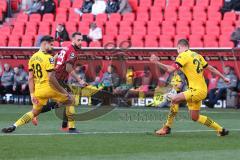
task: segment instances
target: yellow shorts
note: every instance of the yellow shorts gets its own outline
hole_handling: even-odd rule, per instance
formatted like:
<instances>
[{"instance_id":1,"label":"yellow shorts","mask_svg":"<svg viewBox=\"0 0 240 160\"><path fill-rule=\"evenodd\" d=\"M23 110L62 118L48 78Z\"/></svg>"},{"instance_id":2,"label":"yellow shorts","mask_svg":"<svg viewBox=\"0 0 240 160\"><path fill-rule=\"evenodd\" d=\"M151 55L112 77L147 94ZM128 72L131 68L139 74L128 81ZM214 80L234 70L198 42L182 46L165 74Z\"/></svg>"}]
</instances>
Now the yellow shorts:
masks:
<instances>
[{"instance_id":1,"label":"yellow shorts","mask_svg":"<svg viewBox=\"0 0 240 160\"><path fill-rule=\"evenodd\" d=\"M46 105L49 99L51 99L57 102L62 103L66 102L69 98L68 96L57 91L49 86L48 86L38 89L35 90L34 95L37 99L39 103L40 104L33 104L33 108L37 110L41 110L42 109L44 105Z\"/></svg>"},{"instance_id":2,"label":"yellow shorts","mask_svg":"<svg viewBox=\"0 0 240 160\"><path fill-rule=\"evenodd\" d=\"M201 104L202 104L202 100L203 100L206 98L207 94L207 90L203 90L190 88L188 89L184 92L183 93L186 99L188 108L190 110L200 110Z\"/></svg>"}]
</instances>

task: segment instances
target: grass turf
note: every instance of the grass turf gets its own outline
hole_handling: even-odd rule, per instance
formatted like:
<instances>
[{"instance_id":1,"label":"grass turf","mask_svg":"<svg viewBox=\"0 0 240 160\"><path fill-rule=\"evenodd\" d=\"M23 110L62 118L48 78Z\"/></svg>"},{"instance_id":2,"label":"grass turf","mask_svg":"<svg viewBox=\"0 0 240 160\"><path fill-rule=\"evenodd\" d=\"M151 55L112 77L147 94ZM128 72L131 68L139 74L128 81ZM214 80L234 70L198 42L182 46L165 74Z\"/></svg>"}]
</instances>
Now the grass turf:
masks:
<instances>
[{"instance_id":1,"label":"grass turf","mask_svg":"<svg viewBox=\"0 0 240 160\"><path fill-rule=\"evenodd\" d=\"M152 134L155 128L160 128L167 115L167 109L115 109L114 111L102 117L86 122L77 122L77 126L82 132L82 134L76 135L61 134L59 130L61 120L57 119L53 112L45 113L39 116L39 125L36 127L31 124L18 128L16 132L8 135L0 134L0 160L7 159L7 160L14 159L49 159L53 160L58 159L82 159L80 160L101 159L134 160L149 159L170 160L168 159L187 160L209 159L214 160L230 159L240 160L240 137L239 133L240 127L240 114L239 110L222 109L202 110L202 113L209 116L227 128L232 129L230 135L226 137L217 137L215 132L209 132L207 127L202 126L189 120L188 115L186 110L182 109L173 127L173 133L165 137L157 137ZM30 109L30 106L0 105L0 128L5 127L12 123L24 113Z\"/></svg>"}]
</instances>

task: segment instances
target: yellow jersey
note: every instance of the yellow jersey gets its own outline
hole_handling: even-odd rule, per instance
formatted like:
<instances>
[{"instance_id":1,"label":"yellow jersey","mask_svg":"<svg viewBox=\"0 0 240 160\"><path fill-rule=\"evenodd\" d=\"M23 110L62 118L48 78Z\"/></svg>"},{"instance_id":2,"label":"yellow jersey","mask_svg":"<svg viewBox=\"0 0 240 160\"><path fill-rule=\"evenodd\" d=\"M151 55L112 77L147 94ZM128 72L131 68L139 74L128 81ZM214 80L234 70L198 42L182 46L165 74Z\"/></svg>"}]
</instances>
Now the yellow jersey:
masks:
<instances>
[{"instance_id":1,"label":"yellow jersey","mask_svg":"<svg viewBox=\"0 0 240 160\"><path fill-rule=\"evenodd\" d=\"M199 54L190 50L186 50L188 51L183 52L178 55L176 59L176 63L181 67L181 71L185 74L189 89L190 88L203 90L207 90L207 87L204 76L203 75L203 69L207 67L208 65L208 64L203 57Z\"/></svg>"},{"instance_id":2,"label":"yellow jersey","mask_svg":"<svg viewBox=\"0 0 240 160\"><path fill-rule=\"evenodd\" d=\"M28 63L29 72L30 71L32 71L33 72L34 80L35 89L38 89L43 87L50 86L49 82L48 73L49 72L53 71L55 66L54 58L51 55L40 50L34 54L33 55L30 59Z\"/></svg>"}]
</instances>

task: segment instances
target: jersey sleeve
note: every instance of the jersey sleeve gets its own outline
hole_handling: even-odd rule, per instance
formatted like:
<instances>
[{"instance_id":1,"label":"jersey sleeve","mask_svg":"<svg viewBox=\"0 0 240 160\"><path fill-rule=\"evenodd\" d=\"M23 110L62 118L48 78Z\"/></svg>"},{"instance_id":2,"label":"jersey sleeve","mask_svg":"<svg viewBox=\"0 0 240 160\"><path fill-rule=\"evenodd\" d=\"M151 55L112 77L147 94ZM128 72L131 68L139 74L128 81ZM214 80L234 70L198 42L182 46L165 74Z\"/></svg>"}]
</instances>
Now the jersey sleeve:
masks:
<instances>
[{"instance_id":1,"label":"jersey sleeve","mask_svg":"<svg viewBox=\"0 0 240 160\"><path fill-rule=\"evenodd\" d=\"M200 61L202 65L203 68L205 68L209 65L208 64L204 58L200 55Z\"/></svg>"},{"instance_id":2,"label":"jersey sleeve","mask_svg":"<svg viewBox=\"0 0 240 160\"><path fill-rule=\"evenodd\" d=\"M71 50L67 50L66 52L65 63L68 63L73 64L74 62L74 60L76 57L75 53Z\"/></svg>"},{"instance_id":3,"label":"jersey sleeve","mask_svg":"<svg viewBox=\"0 0 240 160\"><path fill-rule=\"evenodd\" d=\"M31 62L31 58L28 63L28 69L30 72L33 71L32 63Z\"/></svg>"},{"instance_id":4,"label":"jersey sleeve","mask_svg":"<svg viewBox=\"0 0 240 160\"><path fill-rule=\"evenodd\" d=\"M48 56L46 62L46 71L49 72L53 71L55 66L55 61L53 57L52 56Z\"/></svg>"},{"instance_id":5,"label":"jersey sleeve","mask_svg":"<svg viewBox=\"0 0 240 160\"><path fill-rule=\"evenodd\" d=\"M187 59L188 57L184 54L182 53L178 55L175 62L177 64L181 67L182 67L187 63Z\"/></svg>"}]
</instances>

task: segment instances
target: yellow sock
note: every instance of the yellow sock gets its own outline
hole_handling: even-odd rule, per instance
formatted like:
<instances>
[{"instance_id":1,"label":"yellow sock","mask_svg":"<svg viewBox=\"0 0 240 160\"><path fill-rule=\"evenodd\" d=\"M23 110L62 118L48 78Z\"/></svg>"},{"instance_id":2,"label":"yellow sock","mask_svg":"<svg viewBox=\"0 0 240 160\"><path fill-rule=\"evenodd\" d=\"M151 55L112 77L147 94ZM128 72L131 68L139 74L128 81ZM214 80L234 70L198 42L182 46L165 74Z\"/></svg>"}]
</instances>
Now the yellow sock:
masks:
<instances>
[{"instance_id":1,"label":"yellow sock","mask_svg":"<svg viewBox=\"0 0 240 160\"><path fill-rule=\"evenodd\" d=\"M75 128L75 119L74 121L75 107L73 106L69 106L67 107L66 108L66 114L68 118L68 127L71 128Z\"/></svg>"},{"instance_id":2,"label":"yellow sock","mask_svg":"<svg viewBox=\"0 0 240 160\"><path fill-rule=\"evenodd\" d=\"M222 127L217 123L208 117L207 116L199 115L198 122L208 127L215 129L217 131L222 131Z\"/></svg>"},{"instance_id":3,"label":"yellow sock","mask_svg":"<svg viewBox=\"0 0 240 160\"><path fill-rule=\"evenodd\" d=\"M16 126L17 127L25 124L32 120L34 116L32 112L31 111L23 115L20 119L15 122L14 126Z\"/></svg>"},{"instance_id":4,"label":"yellow sock","mask_svg":"<svg viewBox=\"0 0 240 160\"><path fill-rule=\"evenodd\" d=\"M175 118L177 114L179 109L179 105L178 104L174 104L176 105L172 105L170 108L170 111L168 115L166 124L165 125L169 127L171 127L173 123L174 119Z\"/></svg>"}]
</instances>

